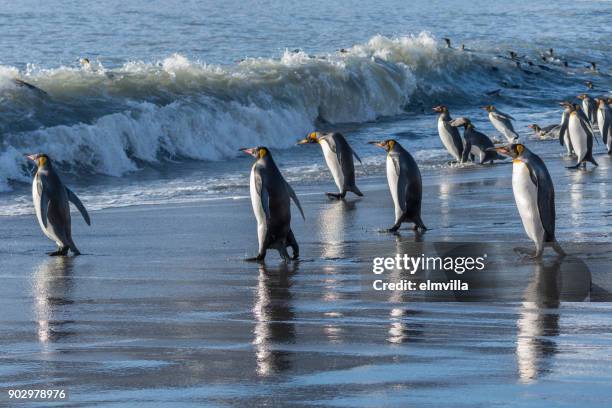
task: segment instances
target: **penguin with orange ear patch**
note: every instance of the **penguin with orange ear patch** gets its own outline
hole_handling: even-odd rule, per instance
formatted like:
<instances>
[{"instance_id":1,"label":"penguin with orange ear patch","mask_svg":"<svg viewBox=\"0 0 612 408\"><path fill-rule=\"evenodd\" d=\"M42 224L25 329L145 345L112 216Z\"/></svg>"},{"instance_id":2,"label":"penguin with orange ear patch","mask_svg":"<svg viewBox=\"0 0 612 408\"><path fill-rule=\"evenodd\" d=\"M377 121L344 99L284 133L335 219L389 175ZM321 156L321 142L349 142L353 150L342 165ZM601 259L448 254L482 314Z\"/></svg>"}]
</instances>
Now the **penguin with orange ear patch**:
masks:
<instances>
[{"instance_id":1,"label":"penguin with orange ear patch","mask_svg":"<svg viewBox=\"0 0 612 408\"><path fill-rule=\"evenodd\" d=\"M391 139L382 141L372 141L367 143L383 148L387 152L386 167L387 178L395 210L395 223L387 232L396 232L404 222L410 222L414 223L414 229L420 232L427 230L421 218L422 188L422 180L420 171L417 164L411 154L407 151L395 140Z\"/></svg>"},{"instance_id":2,"label":"penguin with orange ear patch","mask_svg":"<svg viewBox=\"0 0 612 408\"><path fill-rule=\"evenodd\" d=\"M348 191L352 192L360 197L364 195L357 187L355 181L355 171L354 167L353 156L361 163L361 160L348 143L343 135L339 133L334 133L322 134L319 132L312 132L305 138L299 141L298 144L319 144L322 149L326 163L332 174L334 180L339 190L339 193L326 193L329 198L343 199Z\"/></svg>"},{"instance_id":3,"label":"penguin with orange ear patch","mask_svg":"<svg viewBox=\"0 0 612 408\"><path fill-rule=\"evenodd\" d=\"M39 224L43 232L48 238L56 243L58 247L57 251L48 254L52 256L65 256L70 249L75 256L81 255L72 238L71 217L69 203L72 202L80 212L87 224L91 225L89 214L80 200L69 188L65 186L56 172L48 155L44 154L34 154L25 156L37 164L37 170L32 185L32 194L34 207Z\"/></svg>"},{"instance_id":4,"label":"penguin with orange ear patch","mask_svg":"<svg viewBox=\"0 0 612 408\"><path fill-rule=\"evenodd\" d=\"M257 226L259 250L256 257L247 259L247 261L263 262L268 249L276 249L285 262L289 259L287 247L291 247L293 251L293 259L297 259L299 255L299 247L290 226L291 218L290 200L293 199L304 219L304 214L300 203L294 191L284 178L273 159L271 153L266 147L259 146L252 148L242 148L241 151L252 156L256 159L252 167L250 177L250 193L252 206L257 222Z\"/></svg>"},{"instance_id":5,"label":"penguin with orange ear patch","mask_svg":"<svg viewBox=\"0 0 612 408\"><path fill-rule=\"evenodd\" d=\"M532 257L537 258L541 257L545 246L552 246L559 255L564 257L565 253L555 239L555 223L556 219L554 186L546 166L539 156L533 153L522 144L511 144L504 146L492 149L513 159L513 169L512 180L513 192L517 208L527 235L537 245Z\"/></svg>"}]
</instances>

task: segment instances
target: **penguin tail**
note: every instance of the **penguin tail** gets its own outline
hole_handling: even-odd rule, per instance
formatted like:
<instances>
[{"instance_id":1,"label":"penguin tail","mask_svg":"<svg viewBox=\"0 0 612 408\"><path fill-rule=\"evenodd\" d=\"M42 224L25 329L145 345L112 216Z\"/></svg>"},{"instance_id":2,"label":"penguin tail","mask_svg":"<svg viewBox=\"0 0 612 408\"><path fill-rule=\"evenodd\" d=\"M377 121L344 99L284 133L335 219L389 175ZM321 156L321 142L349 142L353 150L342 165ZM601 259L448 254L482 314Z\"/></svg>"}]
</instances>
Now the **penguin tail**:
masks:
<instances>
[{"instance_id":1,"label":"penguin tail","mask_svg":"<svg viewBox=\"0 0 612 408\"><path fill-rule=\"evenodd\" d=\"M362 197L365 195L356 187L358 186L353 186L348 190L360 197Z\"/></svg>"}]
</instances>

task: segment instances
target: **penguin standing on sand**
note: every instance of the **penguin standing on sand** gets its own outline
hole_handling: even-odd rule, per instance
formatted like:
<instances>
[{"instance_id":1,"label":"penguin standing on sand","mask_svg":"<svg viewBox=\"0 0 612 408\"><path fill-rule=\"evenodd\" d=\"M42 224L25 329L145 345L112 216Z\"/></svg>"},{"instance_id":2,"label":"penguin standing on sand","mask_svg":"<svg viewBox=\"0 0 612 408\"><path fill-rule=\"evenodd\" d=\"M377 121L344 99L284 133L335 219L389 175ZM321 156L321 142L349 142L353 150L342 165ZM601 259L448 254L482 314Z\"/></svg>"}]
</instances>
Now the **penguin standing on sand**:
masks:
<instances>
[{"instance_id":1,"label":"penguin standing on sand","mask_svg":"<svg viewBox=\"0 0 612 408\"><path fill-rule=\"evenodd\" d=\"M582 109L591 124L597 124L597 105L595 101L587 94L582 94L577 96L578 99L582 100Z\"/></svg>"},{"instance_id":2,"label":"penguin standing on sand","mask_svg":"<svg viewBox=\"0 0 612 408\"><path fill-rule=\"evenodd\" d=\"M600 133L602 137L603 141L607 148L607 152L609 155L612 154L612 109L608 106L603 98L596 98L597 106L597 120Z\"/></svg>"},{"instance_id":3,"label":"penguin standing on sand","mask_svg":"<svg viewBox=\"0 0 612 408\"><path fill-rule=\"evenodd\" d=\"M488 105L481 108L488 112L489 119L495 128L501 133L505 136L510 143L514 142L518 140L519 136L515 131L512 123L513 117L498 110L492 105Z\"/></svg>"},{"instance_id":4,"label":"penguin standing on sand","mask_svg":"<svg viewBox=\"0 0 612 408\"><path fill-rule=\"evenodd\" d=\"M355 171L354 167L353 156L361 163L361 160L348 143L342 134L336 133L321 134L320 132L312 132L305 138L299 141L298 144L313 144L318 143L322 149L326 163L332 174L334 180L339 190L339 193L326 193L328 197L339 199L343 199L348 191L352 192L360 197L364 195L357 187L355 181Z\"/></svg>"},{"instance_id":5,"label":"penguin standing on sand","mask_svg":"<svg viewBox=\"0 0 612 408\"><path fill-rule=\"evenodd\" d=\"M555 239L555 196L553 183L546 166L539 156L533 153L522 144L512 144L495 148L497 152L513 158L513 165L512 182L514 198L525 230L528 236L536 244L536 250L532 257L537 258L541 257L545 246L551 246L560 255L564 257L565 253Z\"/></svg>"},{"instance_id":6,"label":"penguin standing on sand","mask_svg":"<svg viewBox=\"0 0 612 408\"><path fill-rule=\"evenodd\" d=\"M464 127L463 135L465 143L463 153L462 162L467 162L469 156L471 156L473 162L476 155L479 159L479 165L488 162L492 164L494 160L505 160L505 158L494 151L488 150L494 147L493 142L484 134L476 130L474 126L468 118L461 117L450 122L452 127Z\"/></svg>"},{"instance_id":7,"label":"penguin standing on sand","mask_svg":"<svg viewBox=\"0 0 612 408\"><path fill-rule=\"evenodd\" d=\"M462 162L463 150L463 144L458 129L450 125L451 117L447 106L443 105L439 105L432 108L434 111L439 113L437 126L440 139L446 149L454 158L458 162Z\"/></svg>"},{"instance_id":8,"label":"penguin standing on sand","mask_svg":"<svg viewBox=\"0 0 612 408\"><path fill-rule=\"evenodd\" d=\"M37 169L32 185L32 194L36 215L40 226L44 234L58 245L58 250L48 254L52 256L65 256L70 249L74 255L81 255L73 241L71 233L71 218L69 202L73 203L80 212L87 224L91 225L90 218L86 209L78 197L68 188L62 182L52 165L50 158L45 154L34 154L25 156L36 163Z\"/></svg>"},{"instance_id":9,"label":"penguin standing on sand","mask_svg":"<svg viewBox=\"0 0 612 408\"><path fill-rule=\"evenodd\" d=\"M239 150L256 158L250 174L250 194L253 209L257 222L259 250L257 256L246 261L264 261L267 249L272 248L278 250L280 255L285 261L290 259L286 247L292 247L293 253L293 259L297 259L299 255L299 247L290 226L291 217L290 204L290 199L293 199L304 219L304 214L300 203L294 191L283 177L275 163L268 149L262 146L253 148L243 148Z\"/></svg>"},{"instance_id":10,"label":"penguin standing on sand","mask_svg":"<svg viewBox=\"0 0 612 408\"><path fill-rule=\"evenodd\" d=\"M569 104L565 106L569 109L569 117L567 121L567 132L577 159L576 165L568 168L579 168L581 165L586 168L586 162L590 162L596 166L598 166L598 164L593 157L592 151L593 145L593 132L587 118L581 110L580 106Z\"/></svg>"},{"instance_id":11,"label":"penguin standing on sand","mask_svg":"<svg viewBox=\"0 0 612 408\"><path fill-rule=\"evenodd\" d=\"M367 142L387 150L386 169L388 182L395 208L395 224L387 231L392 232L397 231L403 222L413 222L415 230L422 232L427 229L421 218L422 186L421 174L417 164L409 152L404 149L397 141L392 140L376 141Z\"/></svg>"},{"instance_id":12,"label":"penguin standing on sand","mask_svg":"<svg viewBox=\"0 0 612 408\"><path fill-rule=\"evenodd\" d=\"M569 121L570 114L573 108L570 102L564 101L559 103L564 109L561 120L559 134L559 141L562 146L565 146L567 152L567 156L570 157L575 155L571 142L568 129Z\"/></svg>"}]
</instances>

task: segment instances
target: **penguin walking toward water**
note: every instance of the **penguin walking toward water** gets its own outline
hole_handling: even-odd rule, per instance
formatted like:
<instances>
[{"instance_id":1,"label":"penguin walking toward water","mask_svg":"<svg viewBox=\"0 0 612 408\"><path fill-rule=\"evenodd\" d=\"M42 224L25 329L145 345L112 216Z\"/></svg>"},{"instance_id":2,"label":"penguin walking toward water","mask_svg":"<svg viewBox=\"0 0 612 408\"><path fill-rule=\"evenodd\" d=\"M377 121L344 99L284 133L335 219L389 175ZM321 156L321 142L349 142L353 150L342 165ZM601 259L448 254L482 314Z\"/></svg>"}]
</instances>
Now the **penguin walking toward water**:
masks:
<instances>
[{"instance_id":1,"label":"penguin walking toward water","mask_svg":"<svg viewBox=\"0 0 612 408\"><path fill-rule=\"evenodd\" d=\"M533 153L522 144L511 144L493 149L498 152L513 158L512 186L515 202L525 230L529 238L535 243L536 249L532 257L537 258L541 257L545 246L551 246L560 255L564 257L565 253L555 239L555 223L556 219L554 186L546 166L539 156Z\"/></svg>"},{"instance_id":2,"label":"penguin walking toward water","mask_svg":"<svg viewBox=\"0 0 612 408\"><path fill-rule=\"evenodd\" d=\"M492 164L494 160L505 160L505 157L498 154L497 152L489 150L494 147L493 142L484 134L476 130L474 126L468 118L461 117L453 120L449 123L454 127L464 127L463 135L465 143L463 153L462 162L467 162L469 156L471 156L473 162L475 157L478 157L478 164L483 164L488 162Z\"/></svg>"},{"instance_id":3,"label":"penguin walking toward water","mask_svg":"<svg viewBox=\"0 0 612 408\"><path fill-rule=\"evenodd\" d=\"M559 104L564 107L561 120L559 132L559 143L566 148L567 156L571 157L575 155L569 134L568 128L569 122L570 113L573 108L571 104L566 101L564 101Z\"/></svg>"},{"instance_id":4,"label":"penguin walking toward water","mask_svg":"<svg viewBox=\"0 0 612 408\"><path fill-rule=\"evenodd\" d=\"M462 162L463 153L464 147L458 129L450 125L452 119L447 106L443 105L439 105L432 108L434 111L439 113L437 125L439 136L444 146L457 162Z\"/></svg>"},{"instance_id":5,"label":"penguin walking toward water","mask_svg":"<svg viewBox=\"0 0 612 408\"><path fill-rule=\"evenodd\" d=\"M597 106L597 121L600 133L602 137L603 141L606 146L608 155L612 155L612 109L607 105L606 101L602 98L596 98Z\"/></svg>"},{"instance_id":6,"label":"penguin walking toward water","mask_svg":"<svg viewBox=\"0 0 612 408\"><path fill-rule=\"evenodd\" d=\"M297 259L299 255L299 247L290 226L291 217L290 204L292 198L299 210L304 220L305 218L301 205L294 191L284 178L275 163L268 148L262 146L253 148L243 148L239 150L256 158L256 160L252 167L250 178L250 193L252 206L257 222L259 251L256 257L247 259L247 261L254 261L263 262L268 248L276 249L285 261L289 259L287 247L292 247L293 259Z\"/></svg>"},{"instance_id":7,"label":"penguin walking toward water","mask_svg":"<svg viewBox=\"0 0 612 408\"><path fill-rule=\"evenodd\" d=\"M597 124L597 105L594 99L587 94L581 94L576 97L582 101L582 110L588 118L590 124Z\"/></svg>"},{"instance_id":8,"label":"penguin walking toward water","mask_svg":"<svg viewBox=\"0 0 612 408\"><path fill-rule=\"evenodd\" d=\"M59 176L55 171L50 158L45 154L33 154L25 156L36 163L37 168L32 185L32 194L36 215L40 226L43 232L48 238L56 243L58 247L57 251L48 254L52 256L65 256L70 249L74 255L81 255L72 238L71 221L69 202L73 203L81 213L87 225L91 225L90 218L86 209L78 197L67 187L63 184Z\"/></svg>"},{"instance_id":9,"label":"penguin walking toward water","mask_svg":"<svg viewBox=\"0 0 612 408\"><path fill-rule=\"evenodd\" d=\"M497 130L505 136L510 143L512 143L519 139L519 135L515 131L512 123L513 117L498 110L494 105L488 105L481 108L488 112L488 116L490 121Z\"/></svg>"},{"instance_id":10,"label":"penguin walking toward water","mask_svg":"<svg viewBox=\"0 0 612 408\"><path fill-rule=\"evenodd\" d=\"M383 141L372 141L367 143L383 148L387 151L386 170L388 182L395 208L395 224L387 231L392 232L397 231L403 222L413 222L415 230L422 232L427 229L421 218L422 186L421 174L417 164L409 152L404 149L397 141L391 139Z\"/></svg>"},{"instance_id":11,"label":"penguin walking toward water","mask_svg":"<svg viewBox=\"0 0 612 408\"><path fill-rule=\"evenodd\" d=\"M319 132L312 132L305 138L299 141L298 144L313 144L318 143L321 147L327 165L339 190L339 193L326 193L328 197L339 199L343 199L348 191L352 192L358 196L363 196L363 194L357 187L355 181L355 171L354 167L353 156L361 163L361 160L348 143L343 135L339 133L334 133L322 134Z\"/></svg>"},{"instance_id":12,"label":"penguin walking toward water","mask_svg":"<svg viewBox=\"0 0 612 408\"><path fill-rule=\"evenodd\" d=\"M593 157L593 132L586 116L581 110L579 105L566 104L565 106L569 111L569 117L567 121L567 132L577 159L576 165L568 168L579 168L581 165L586 168L586 162L590 162L596 166L598 166L598 164Z\"/></svg>"}]
</instances>

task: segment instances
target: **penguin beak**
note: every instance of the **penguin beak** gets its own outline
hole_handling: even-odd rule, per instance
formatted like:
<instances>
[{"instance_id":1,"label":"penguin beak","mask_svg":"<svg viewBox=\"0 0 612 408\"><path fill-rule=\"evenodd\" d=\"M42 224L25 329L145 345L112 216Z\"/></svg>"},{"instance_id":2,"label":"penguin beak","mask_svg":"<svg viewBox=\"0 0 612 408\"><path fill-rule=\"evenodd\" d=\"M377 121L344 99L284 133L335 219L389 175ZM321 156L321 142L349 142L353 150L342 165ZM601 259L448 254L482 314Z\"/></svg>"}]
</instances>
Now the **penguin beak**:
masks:
<instances>
[{"instance_id":1,"label":"penguin beak","mask_svg":"<svg viewBox=\"0 0 612 408\"><path fill-rule=\"evenodd\" d=\"M256 157L256 148L242 148L238 150L241 151L254 157Z\"/></svg>"},{"instance_id":2,"label":"penguin beak","mask_svg":"<svg viewBox=\"0 0 612 408\"><path fill-rule=\"evenodd\" d=\"M481 109L488 111L489 110L489 106L482 106Z\"/></svg>"},{"instance_id":3,"label":"penguin beak","mask_svg":"<svg viewBox=\"0 0 612 408\"><path fill-rule=\"evenodd\" d=\"M309 138L305 138L300 140L297 142L297 145L309 144L310 143L310 139Z\"/></svg>"},{"instance_id":4,"label":"penguin beak","mask_svg":"<svg viewBox=\"0 0 612 408\"><path fill-rule=\"evenodd\" d=\"M24 157L32 161L36 162L37 160L37 155L35 154L24 154Z\"/></svg>"},{"instance_id":5,"label":"penguin beak","mask_svg":"<svg viewBox=\"0 0 612 408\"><path fill-rule=\"evenodd\" d=\"M441 112L442 108L441 110L441 106L435 106L431 109L436 112Z\"/></svg>"},{"instance_id":6,"label":"penguin beak","mask_svg":"<svg viewBox=\"0 0 612 408\"><path fill-rule=\"evenodd\" d=\"M532 124L526 126L529 127L527 128L534 129L534 125Z\"/></svg>"},{"instance_id":7,"label":"penguin beak","mask_svg":"<svg viewBox=\"0 0 612 408\"><path fill-rule=\"evenodd\" d=\"M370 144L383 148L385 148L385 146L384 142L380 141L369 141L366 143Z\"/></svg>"}]
</instances>

